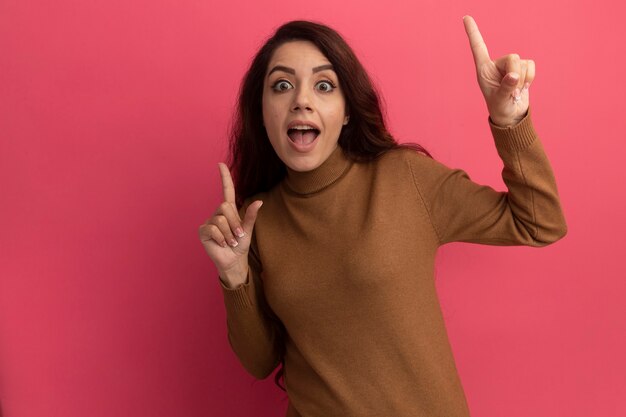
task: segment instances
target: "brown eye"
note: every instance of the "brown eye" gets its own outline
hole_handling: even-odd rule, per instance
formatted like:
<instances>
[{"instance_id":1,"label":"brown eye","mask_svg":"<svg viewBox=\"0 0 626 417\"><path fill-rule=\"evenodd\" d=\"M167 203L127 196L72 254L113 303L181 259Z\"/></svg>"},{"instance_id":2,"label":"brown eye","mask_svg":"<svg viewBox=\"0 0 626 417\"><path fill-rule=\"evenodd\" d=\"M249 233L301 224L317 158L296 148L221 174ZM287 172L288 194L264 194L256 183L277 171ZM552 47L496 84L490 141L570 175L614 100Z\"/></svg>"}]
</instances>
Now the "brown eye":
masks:
<instances>
[{"instance_id":1,"label":"brown eye","mask_svg":"<svg viewBox=\"0 0 626 417\"><path fill-rule=\"evenodd\" d=\"M333 91L336 87L334 84L329 81L321 81L315 85L319 88L317 89L323 92L329 92Z\"/></svg>"},{"instance_id":2,"label":"brown eye","mask_svg":"<svg viewBox=\"0 0 626 417\"><path fill-rule=\"evenodd\" d=\"M278 80L272 87L272 89L278 92L286 91L287 90L291 88L293 88L289 82L285 80Z\"/></svg>"}]
</instances>

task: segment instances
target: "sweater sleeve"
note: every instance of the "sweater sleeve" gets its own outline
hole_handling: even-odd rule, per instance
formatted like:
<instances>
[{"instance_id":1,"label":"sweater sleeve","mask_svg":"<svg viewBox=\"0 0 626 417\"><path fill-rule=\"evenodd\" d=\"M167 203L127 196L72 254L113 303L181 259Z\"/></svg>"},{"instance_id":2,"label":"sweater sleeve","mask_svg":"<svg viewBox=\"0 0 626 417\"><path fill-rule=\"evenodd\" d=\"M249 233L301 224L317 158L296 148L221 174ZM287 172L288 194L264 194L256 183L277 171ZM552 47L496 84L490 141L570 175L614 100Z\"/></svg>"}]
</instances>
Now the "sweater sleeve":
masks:
<instances>
[{"instance_id":1,"label":"sweater sleeve","mask_svg":"<svg viewBox=\"0 0 626 417\"><path fill-rule=\"evenodd\" d=\"M269 376L279 363L279 358L275 348L275 334L274 329L267 316L260 307L265 302L262 282L260 275L262 268L256 253L253 235L249 253L249 265L247 281L232 289L227 288L220 276L219 280L223 295L226 311L229 344L243 366L251 375L258 379L264 379Z\"/></svg>"},{"instance_id":2,"label":"sweater sleeve","mask_svg":"<svg viewBox=\"0 0 626 417\"><path fill-rule=\"evenodd\" d=\"M503 128L497 126L488 120L498 153L503 162L502 177L509 191L499 192L490 187L473 182L464 170L452 169L439 162L420 154L415 158L411 158L410 166L417 191L426 208L440 245L456 241L505 246L510 245L545 246L562 238L568 231L561 207L556 184L551 166L533 126L529 109L525 118L513 127Z\"/></svg>"}]
</instances>

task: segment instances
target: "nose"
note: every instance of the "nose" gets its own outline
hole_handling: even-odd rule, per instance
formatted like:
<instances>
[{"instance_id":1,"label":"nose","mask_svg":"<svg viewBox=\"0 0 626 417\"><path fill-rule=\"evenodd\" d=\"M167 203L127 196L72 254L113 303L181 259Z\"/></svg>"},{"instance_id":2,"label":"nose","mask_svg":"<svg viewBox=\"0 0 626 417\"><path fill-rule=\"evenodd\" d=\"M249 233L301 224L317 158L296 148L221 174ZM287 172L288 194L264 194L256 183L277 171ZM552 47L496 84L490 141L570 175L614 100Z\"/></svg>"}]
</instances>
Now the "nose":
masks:
<instances>
[{"instance_id":1,"label":"nose","mask_svg":"<svg viewBox=\"0 0 626 417\"><path fill-rule=\"evenodd\" d=\"M297 88L292 105L292 111L296 111L300 110L311 111L312 109L308 91L306 88Z\"/></svg>"}]
</instances>

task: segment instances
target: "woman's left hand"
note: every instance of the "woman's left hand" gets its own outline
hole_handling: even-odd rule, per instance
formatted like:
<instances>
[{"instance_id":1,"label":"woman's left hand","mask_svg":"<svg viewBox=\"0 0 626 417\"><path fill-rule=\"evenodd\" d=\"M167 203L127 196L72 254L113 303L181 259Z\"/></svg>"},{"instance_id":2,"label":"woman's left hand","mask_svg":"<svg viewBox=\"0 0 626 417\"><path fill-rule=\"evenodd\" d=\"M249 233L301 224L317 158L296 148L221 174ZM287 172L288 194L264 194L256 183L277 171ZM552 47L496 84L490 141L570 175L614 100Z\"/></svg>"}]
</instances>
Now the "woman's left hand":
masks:
<instances>
[{"instance_id":1,"label":"woman's left hand","mask_svg":"<svg viewBox=\"0 0 626 417\"><path fill-rule=\"evenodd\" d=\"M529 92L528 88L535 78L535 64L533 60L521 60L518 54L509 54L492 61L489 55L487 48L476 23L471 16L464 16L463 20L466 32L468 36L476 68L478 82L485 99L492 122L497 125L503 127L513 126L525 117L529 106Z\"/></svg>"}]
</instances>

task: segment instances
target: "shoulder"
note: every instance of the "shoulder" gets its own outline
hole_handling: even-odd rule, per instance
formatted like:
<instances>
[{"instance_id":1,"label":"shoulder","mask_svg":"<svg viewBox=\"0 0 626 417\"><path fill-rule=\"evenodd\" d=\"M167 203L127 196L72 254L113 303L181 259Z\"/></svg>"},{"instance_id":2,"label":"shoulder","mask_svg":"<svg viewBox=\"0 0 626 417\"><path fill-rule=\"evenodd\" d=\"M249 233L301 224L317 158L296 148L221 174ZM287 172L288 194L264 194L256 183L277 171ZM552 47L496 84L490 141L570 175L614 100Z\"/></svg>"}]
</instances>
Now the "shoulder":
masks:
<instances>
[{"instance_id":1,"label":"shoulder","mask_svg":"<svg viewBox=\"0 0 626 417\"><path fill-rule=\"evenodd\" d=\"M414 186L419 191L427 190L431 188L437 189L441 185L460 178L469 179L468 175L464 170L452 167L410 147L400 147L389 151L380 157L379 173L396 181L400 178L410 179Z\"/></svg>"},{"instance_id":2,"label":"shoulder","mask_svg":"<svg viewBox=\"0 0 626 417\"><path fill-rule=\"evenodd\" d=\"M408 169L412 171L420 171L427 170L431 167L436 167L442 165L442 164L429 156L413 148L402 146L385 152L385 153L377 158L376 163L382 169L391 169L396 170L403 169Z\"/></svg>"},{"instance_id":3,"label":"shoulder","mask_svg":"<svg viewBox=\"0 0 626 417\"><path fill-rule=\"evenodd\" d=\"M419 160L423 158L428 159L432 159L427 155L411 147L407 146L399 146L399 147L392 149L385 152L379 157L381 160L385 160L394 162L414 160Z\"/></svg>"}]
</instances>

